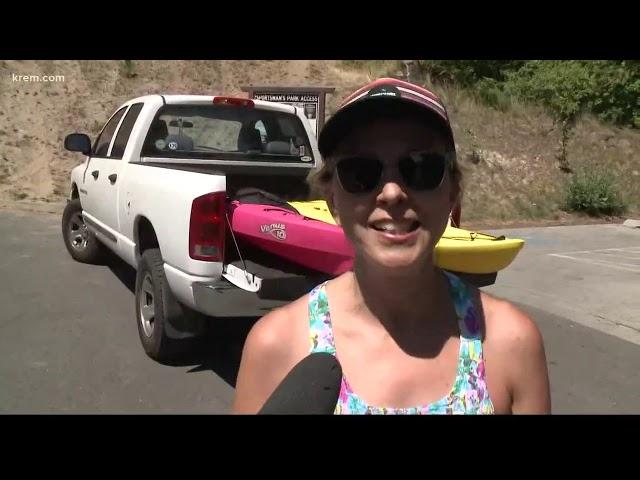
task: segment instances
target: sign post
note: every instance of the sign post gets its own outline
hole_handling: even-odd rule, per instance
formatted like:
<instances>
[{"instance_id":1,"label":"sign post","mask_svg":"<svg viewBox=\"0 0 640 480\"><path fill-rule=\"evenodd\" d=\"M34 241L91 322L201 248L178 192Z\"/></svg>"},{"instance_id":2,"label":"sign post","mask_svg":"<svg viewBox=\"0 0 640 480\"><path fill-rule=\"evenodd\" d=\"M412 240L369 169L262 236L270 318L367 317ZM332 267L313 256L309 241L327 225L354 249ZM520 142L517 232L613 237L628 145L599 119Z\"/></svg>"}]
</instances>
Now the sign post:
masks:
<instances>
[{"instance_id":1,"label":"sign post","mask_svg":"<svg viewBox=\"0 0 640 480\"><path fill-rule=\"evenodd\" d=\"M325 116L326 94L335 92L335 88L325 87L298 87L276 86L246 86L241 88L252 99L282 103L292 105L303 109L304 113L311 125L314 133L317 137L324 124Z\"/></svg>"}]
</instances>

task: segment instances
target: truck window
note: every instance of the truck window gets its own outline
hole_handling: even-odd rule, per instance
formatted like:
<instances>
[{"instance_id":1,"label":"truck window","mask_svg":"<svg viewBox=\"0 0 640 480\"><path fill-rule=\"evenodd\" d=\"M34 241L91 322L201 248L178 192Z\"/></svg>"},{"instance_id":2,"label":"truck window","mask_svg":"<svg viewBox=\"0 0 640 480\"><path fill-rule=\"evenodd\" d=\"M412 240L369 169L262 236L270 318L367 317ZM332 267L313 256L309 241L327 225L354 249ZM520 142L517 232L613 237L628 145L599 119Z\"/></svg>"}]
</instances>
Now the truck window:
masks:
<instances>
[{"instance_id":1,"label":"truck window","mask_svg":"<svg viewBox=\"0 0 640 480\"><path fill-rule=\"evenodd\" d=\"M142 155L146 157L192 158L201 159L233 159L239 156L248 156L257 160L295 162L308 162L313 156L305 129L299 118L293 114L255 108L212 104L210 105L166 105L158 111L143 145Z\"/></svg>"},{"instance_id":2,"label":"truck window","mask_svg":"<svg viewBox=\"0 0 640 480\"><path fill-rule=\"evenodd\" d=\"M106 157L108 152L111 141L118 124L127 107L123 107L115 113L107 123L98 137L94 146L92 156Z\"/></svg>"},{"instance_id":3,"label":"truck window","mask_svg":"<svg viewBox=\"0 0 640 480\"><path fill-rule=\"evenodd\" d=\"M122 159L123 155L133 127L143 107L144 103L138 103L131 105L128 111L118 130L109 158L116 159Z\"/></svg>"}]
</instances>

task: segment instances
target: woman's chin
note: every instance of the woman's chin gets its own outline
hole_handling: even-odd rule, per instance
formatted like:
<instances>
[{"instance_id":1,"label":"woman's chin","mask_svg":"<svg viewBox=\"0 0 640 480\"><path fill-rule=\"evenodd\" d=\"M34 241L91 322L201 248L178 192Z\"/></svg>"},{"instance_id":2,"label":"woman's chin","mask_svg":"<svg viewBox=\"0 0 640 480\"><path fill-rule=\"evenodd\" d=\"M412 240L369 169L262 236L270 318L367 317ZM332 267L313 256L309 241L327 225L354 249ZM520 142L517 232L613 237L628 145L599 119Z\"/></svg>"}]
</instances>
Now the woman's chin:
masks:
<instances>
[{"instance_id":1,"label":"woman's chin","mask_svg":"<svg viewBox=\"0 0 640 480\"><path fill-rule=\"evenodd\" d=\"M397 250L372 252L373 254L369 256L369 260L379 268L386 270L390 275L394 272L402 273L420 267L424 267L425 263L429 261L424 252L420 252L415 249L399 249Z\"/></svg>"}]
</instances>

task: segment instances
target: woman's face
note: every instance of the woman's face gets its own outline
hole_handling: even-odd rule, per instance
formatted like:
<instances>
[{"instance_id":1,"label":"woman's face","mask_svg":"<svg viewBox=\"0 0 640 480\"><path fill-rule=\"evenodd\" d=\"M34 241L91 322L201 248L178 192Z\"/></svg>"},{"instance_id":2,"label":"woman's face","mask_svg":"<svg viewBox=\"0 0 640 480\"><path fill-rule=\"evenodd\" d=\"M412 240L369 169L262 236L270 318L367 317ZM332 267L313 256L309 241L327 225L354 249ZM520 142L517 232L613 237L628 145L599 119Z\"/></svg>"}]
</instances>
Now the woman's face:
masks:
<instances>
[{"instance_id":1,"label":"woman's face","mask_svg":"<svg viewBox=\"0 0 640 480\"><path fill-rule=\"evenodd\" d=\"M457 198L458 186L452 179L448 167L441 185L433 190L416 191L406 186L397 167L399 159L416 152L446 153L445 142L439 133L426 126L410 120L379 119L356 128L343 139L330 159L334 161L354 156L378 159L384 166L381 180L372 191L365 193L348 193L342 188L337 175L333 175L330 191L335 213L347 236L355 246L357 256L363 260L384 268L400 271L421 265L430 260L434 247L446 228L449 214Z\"/></svg>"}]
</instances>

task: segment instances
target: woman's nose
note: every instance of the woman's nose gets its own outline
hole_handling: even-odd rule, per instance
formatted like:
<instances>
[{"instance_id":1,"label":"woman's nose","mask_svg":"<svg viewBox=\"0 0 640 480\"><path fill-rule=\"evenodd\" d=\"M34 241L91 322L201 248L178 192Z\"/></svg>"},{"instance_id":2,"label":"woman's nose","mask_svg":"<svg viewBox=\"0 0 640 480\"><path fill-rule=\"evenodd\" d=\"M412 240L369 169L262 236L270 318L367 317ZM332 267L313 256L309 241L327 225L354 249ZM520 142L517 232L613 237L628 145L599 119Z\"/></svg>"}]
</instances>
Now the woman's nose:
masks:
<instances>
[{"instance_id":1,"label":"woman's nose","mask_svg":"<svg viewBox=\"0 0 640 480\"><path fill-rule=\"evenodd\" d=\"M381 189L377 197L378 201L384 204L395 204L407 200L407 195L404 184L397 169L387 167L384 170L381 180Z\"/></svg>"}]
</instances>

